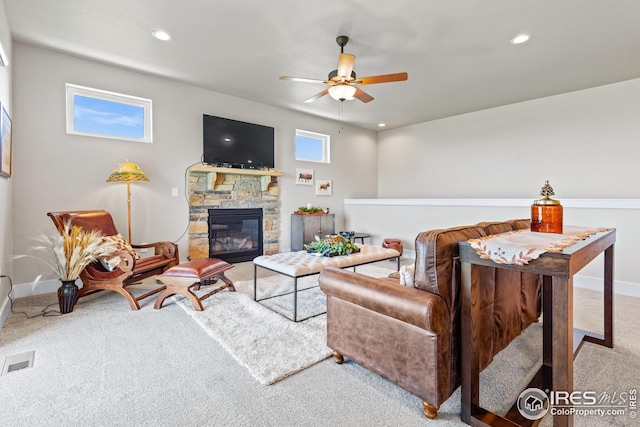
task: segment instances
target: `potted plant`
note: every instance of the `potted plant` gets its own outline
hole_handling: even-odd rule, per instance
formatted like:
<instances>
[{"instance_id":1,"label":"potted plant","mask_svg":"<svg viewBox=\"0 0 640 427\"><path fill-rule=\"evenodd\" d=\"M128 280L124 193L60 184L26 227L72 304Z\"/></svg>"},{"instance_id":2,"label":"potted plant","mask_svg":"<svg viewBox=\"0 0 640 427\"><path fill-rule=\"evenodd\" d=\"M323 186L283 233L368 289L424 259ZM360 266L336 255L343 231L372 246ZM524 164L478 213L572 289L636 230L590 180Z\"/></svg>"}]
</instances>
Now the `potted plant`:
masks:
<instances>
[{"instance_id":1,"label":"potted plant","mask_svg":"<svg viewBox=\"0 0 640 427\"><path fill-rule=\"evenodd\" d=\"M329 256L327 257L349 255L349 254L360 251L359 247L351 241L347 240L338 235L332 236L326 239L321 239L317 236L315 236L315 240L304 246L307 251L311 253L315 253L319 256Z\"/></svg>"},{"instance_id":2,"label":"potted plant","mask_svg":"<svg viewBox=\"0 0 640 427\"><path fill-rule=\"evenodd\" d=\"M61 233L54 236L43 236L38 239L40 244L34 248L47 253L51 261L36 257L52 269L57 275L62 284L58 290L58 298L61 315L72 312L77 300L78 287L75 283L86 266L100 258L107 257L118 250L113 240L103 239L102 233L97 230L87 231L77 226L73 226L67 221ZM43 276L39 275L36 282Z\"/></svg>"},{"instance_id":3,"label":"potted plant","mask_svg":"<svg viewBox=\"0 0 640 427\"><path fill-rule=\"evenodd\" d=\"M301 215L320 215L324 213L323 209L319 207L309 205L305 207L303 206L299 207L298 210L294 211L294 214Z\"/></svg>"},{"instance_id":4,"label":"potted plant","mask_svg":"<svg viewBox=\"0 0 640 427\"><path fill-rule=\"evenodd\" d=\"M348 255L355 252L359 252L359 247L354 243L350 241L345 241L341 242L336 242L330 245L329 252L330 254L341 255Z\"/></svg>"},{"instance_id":5,"label":"potted plant","mask_svg":"<svg viewBox=\"0 0 640 427\"><path fill-rule=\"evenodd\" d=\"M309 243L304 245L305 250L310 253L315 253L323 255L329 251L330 245L329 243L322 240L317 236L315 236L315 240Z\"/></svg>"}]
</instances>

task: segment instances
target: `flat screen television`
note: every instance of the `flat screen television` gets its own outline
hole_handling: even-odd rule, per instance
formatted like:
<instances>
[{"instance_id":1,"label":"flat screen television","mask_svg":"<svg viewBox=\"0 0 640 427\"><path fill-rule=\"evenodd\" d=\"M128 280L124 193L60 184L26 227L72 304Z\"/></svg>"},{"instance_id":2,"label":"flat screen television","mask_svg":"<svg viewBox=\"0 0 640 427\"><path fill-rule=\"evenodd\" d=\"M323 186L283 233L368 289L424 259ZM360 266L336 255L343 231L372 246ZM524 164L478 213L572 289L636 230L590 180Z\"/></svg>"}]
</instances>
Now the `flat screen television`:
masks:
<instances>
[{"instance_id":1,"label":"flat screen television","mask_svg":"<svg viewBox=\"0 0 640 427\"><path fill-rule=\"evenodd\" d=\"M241 168L274 168L274 128L266 126L203 114L203 162L209 164L217 166Z\"/></svg>"}]
</instances>

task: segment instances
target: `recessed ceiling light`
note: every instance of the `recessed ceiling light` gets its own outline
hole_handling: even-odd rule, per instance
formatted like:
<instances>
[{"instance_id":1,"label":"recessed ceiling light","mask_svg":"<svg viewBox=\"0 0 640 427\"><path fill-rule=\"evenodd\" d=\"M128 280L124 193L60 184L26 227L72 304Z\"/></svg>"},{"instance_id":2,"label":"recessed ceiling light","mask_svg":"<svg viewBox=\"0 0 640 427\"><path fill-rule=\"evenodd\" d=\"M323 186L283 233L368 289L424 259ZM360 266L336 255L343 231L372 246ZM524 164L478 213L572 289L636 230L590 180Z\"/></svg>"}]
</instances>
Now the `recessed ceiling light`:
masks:
<instances>
[{"instance_id":1,"label":"recessed ceiling light","mask_svg":"<svg viewBox=\"0 0 640 427\"><path fill-rule=\"evenodd\" d=\"M522 33L515 36L511 41L512 44L521 44L526 42L531 39L531 35L526 33Z\"/></svg>"},{"instance_id":2,"label":"recessed ceiling light","mask_svg":"<svg viewBox=\"0 0 640 427\"><path fill-rule=\"evenodd\" d=\"M379 123L378 126L380 127L384 127L387 125L384 123Z\"/></svg>"},{"instance_id":3,"label":"recessed ceiling light","mask_svg":"<svg viewBox=\"0 0 640 427\"><path fill-rule=\"evenodd\" d=\"M171 38L171 36L166 32L162 30L156 30L152 32L152 36L159 40L166 41L170 40Z\"/></svg>"}]
</instances>

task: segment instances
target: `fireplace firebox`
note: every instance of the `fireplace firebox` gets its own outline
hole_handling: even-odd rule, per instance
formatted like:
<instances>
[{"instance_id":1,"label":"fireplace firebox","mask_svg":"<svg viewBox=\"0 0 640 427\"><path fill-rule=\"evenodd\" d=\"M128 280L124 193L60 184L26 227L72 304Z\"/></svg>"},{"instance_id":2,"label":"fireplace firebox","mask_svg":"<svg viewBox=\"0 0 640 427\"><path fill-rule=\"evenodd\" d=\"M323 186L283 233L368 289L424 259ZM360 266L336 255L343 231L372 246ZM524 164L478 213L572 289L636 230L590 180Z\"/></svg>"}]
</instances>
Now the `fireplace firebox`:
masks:
<instances>
[{"instance_id":1,"label":"fireplace firebox","mask_svg":"<svg viewBox=\"0 0 640 427\"><path fill-rule=\"evenodd\" d=\"M259 208L251 209L209 209L209 257L221 259L228 262L238 262L249 261L263 254L263 210Z\"/></svg>"}]
</instances>

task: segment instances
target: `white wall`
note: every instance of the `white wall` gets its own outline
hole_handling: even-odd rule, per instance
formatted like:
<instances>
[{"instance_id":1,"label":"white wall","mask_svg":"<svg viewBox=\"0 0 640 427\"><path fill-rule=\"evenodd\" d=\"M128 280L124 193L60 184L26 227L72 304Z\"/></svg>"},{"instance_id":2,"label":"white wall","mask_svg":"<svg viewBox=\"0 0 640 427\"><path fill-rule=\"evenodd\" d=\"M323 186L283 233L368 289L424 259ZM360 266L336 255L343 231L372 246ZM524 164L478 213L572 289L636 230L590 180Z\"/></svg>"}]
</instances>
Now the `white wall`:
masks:
<instances>
[{"instance_id":1,"label":"white wall","mask_svg":"<svg viewBox=\"0 0 640 427\"><path fill-rule=\"evenodd\" d=\"M536 199L545 180L549 180L558 198L638 198L640 194L640 176L637 165L637 158L640 152L640 79L629 81L501 107L386 131L379 132L379 198L438 198L442 197L521 198Z\"/></svg>"},{"instance_id":2,"label":"white wall","mask_svg":"<svg viewBox=\"0 0 640 427\"><path fill-rule=\"evenodd\" d=\"M8 259L12 251L12 194L13 178L0 177L0 274L11 276L12 272L11 265ZM8 67L0 67L0 103L4 106L10 117L15 119L12 104L11 93L12 95L11 71L13 66L12 53L12 42L3 0L0 0L0 43L9 63ZM2 325L9 311L7 295L9 291L9 283L7 278L0 279L0 325Z\"/></svg>"},{"instance_id":3,"label":"white wall","mask_svg":"<svg viewBox=\"0 0 640 427\"><path fill-rule=\"evenodd\" d=\"M377 136L375 132L347 126L339 133L339 123L232 97L173 81L106 65L23 44L17 42L14 46L15 139L14 178L15 203L14 207L15 253L30 253L31 239L40 232L55 233L55 228L46 215L47 211L82 209L105 209L111 212L121 233L126 235L126 186L104 181L110 172L126 158L139 164L149 177L151 182L132 184L133 242L179 239L182 260L187 257L187 237L182 235L188 224L188 207L184 197L185 168L199 161L202 153L202 113L216 115L275 127L276 138L276 168L286 174L279 179L281 202L281 246L288 249L290 238L290 214L296 207L310 203L328 207L336 214L338 226L342 228L343 198L375 197L377 193ZM153 99L154 142L150 144L68 135L65 130L65 82ZM332 161L329 166L295 161L294 138L296 128L330 134ZM314 168L318 178L332 179L334 183L333 196L316 197L313 187L294 185L295 167ZM43 267L19 259L15 264L17 282L30 282ZM171 187L179 187L180 198L171 197Z\"/></svg>"}]
</instances>

